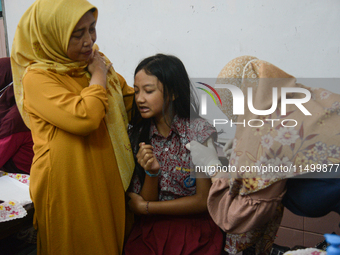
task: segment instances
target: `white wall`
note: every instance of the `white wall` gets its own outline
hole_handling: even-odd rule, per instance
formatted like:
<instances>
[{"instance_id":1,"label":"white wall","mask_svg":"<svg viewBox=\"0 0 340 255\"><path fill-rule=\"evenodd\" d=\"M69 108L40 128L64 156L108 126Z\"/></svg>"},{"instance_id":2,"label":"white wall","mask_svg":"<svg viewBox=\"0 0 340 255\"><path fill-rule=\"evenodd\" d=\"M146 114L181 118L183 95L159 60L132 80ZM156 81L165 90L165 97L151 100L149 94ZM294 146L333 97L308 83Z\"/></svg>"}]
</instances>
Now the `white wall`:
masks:
<instances>
[{"instance_id":1,"label":"white wall","mask_svg":"<svg viewBox=\"0 0 340 255\"><path fill-rule=\"evenodd\" d=\"M7 56L6 51L5 32L4 29L4 24L3 19L4 18L0 17L0 58L5 57Z\"/></svg>"},{"instance_id":2,"label":"white wall","mask_svg":"<svg viewBox=\"0 0 340 255\"><path fill-rule=\"evenodd\" d=\"M241 1L233 0L129 0L89 0L99 8L98 33L98 43L102 51L106 53L113 62L116 70L126 77L129 83L132 83L133 71L138 61L145 57L158 52L163 52L177 55L185 64L191 77L215 77L226 63L235 57L248 54L269 61L289 73L297 77L340 77L339 67L340 47L340 1L336 0L245 0ZM35 1L31 0L4 0L9 46L11 46L16 26L22 14Z\"/></svg>"},{"instance_id":3,"label":"white wall","mask_svg":"<svg viewBox=\"0 0 340 255\"><path fill-rule=\"evenodd\" d=\"M98 38L97 42L102 50L112 61L116 70L124 76L129 84L133 84L133 75L134 69L140 60L150 55L160 52L173 54L179 57L186 65L189 75L193 78L215 78L226 63L237 56L246 55L252 55L272 63L287 72L299 78L340 78L340 33L339 29L340 19L340 0L184 0L89 0L100 9L97 30ZM11 48L16 26L21 16L34 0L4 0L9 42ZM340 94L340 87L336 81L327 88Z\"/></svg>"}]
</instances>

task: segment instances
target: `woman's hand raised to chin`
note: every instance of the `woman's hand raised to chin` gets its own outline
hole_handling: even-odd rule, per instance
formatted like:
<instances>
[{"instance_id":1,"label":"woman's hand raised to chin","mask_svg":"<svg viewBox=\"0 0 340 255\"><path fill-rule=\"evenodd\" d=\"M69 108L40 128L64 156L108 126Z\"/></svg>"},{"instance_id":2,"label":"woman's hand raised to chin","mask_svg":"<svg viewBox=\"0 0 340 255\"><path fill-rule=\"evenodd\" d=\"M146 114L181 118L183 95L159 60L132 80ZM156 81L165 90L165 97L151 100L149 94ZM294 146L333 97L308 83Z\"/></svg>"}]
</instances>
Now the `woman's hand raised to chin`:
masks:
<instances>
[{"instance_id":1,"label":"woman's hand raised to chin","mask_svg":"<svg viewBox=\"0 0 340 255\"><path fill-rule=\"evenodd\" d=\"M100 85L104 87L106 90L106 76L108 71L111 67L113 63L106 63L105 58L101 56L97 50L94 50L88 64L88 70L91 74L92 75L89 86L90 85Z\"/></svg>"}]
</instances>

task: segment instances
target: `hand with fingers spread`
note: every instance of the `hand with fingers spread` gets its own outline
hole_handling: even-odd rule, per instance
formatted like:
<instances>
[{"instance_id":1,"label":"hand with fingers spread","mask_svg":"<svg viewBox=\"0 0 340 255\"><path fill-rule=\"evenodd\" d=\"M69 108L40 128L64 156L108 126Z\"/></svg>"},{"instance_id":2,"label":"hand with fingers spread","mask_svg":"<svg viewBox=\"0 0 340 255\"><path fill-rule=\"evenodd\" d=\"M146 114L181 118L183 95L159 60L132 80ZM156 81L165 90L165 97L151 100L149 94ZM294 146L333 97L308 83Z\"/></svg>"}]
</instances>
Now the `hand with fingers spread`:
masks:
<instances>
[{"instance_id":1,"label":"hand with fingers spread","mask_svg":"<svg viewBox=\"0 0 340 255\"><path fill-rule=\"evenodd\" d=\"M107 64L105 58L101 56L98 50L94 50L88 64L88 70L91 74L92 75L89 86L90 85L100 85L106 88L106 77L108 70L112 67L112 62Z\"/></svg>"},{"instance_id":2,"label":"hand with fingers spread","mask_svg":"<svg viewBox=\"0 0 340 255\"><path fill-rule=\"evenodd\" d=\"M150 145L143 142L139 144L139 150L136 156L138 162L145 171L149 171L152 174L157 174L160 168L160 165L153 152L153 147Z\"/></svg>"}]
</instances>

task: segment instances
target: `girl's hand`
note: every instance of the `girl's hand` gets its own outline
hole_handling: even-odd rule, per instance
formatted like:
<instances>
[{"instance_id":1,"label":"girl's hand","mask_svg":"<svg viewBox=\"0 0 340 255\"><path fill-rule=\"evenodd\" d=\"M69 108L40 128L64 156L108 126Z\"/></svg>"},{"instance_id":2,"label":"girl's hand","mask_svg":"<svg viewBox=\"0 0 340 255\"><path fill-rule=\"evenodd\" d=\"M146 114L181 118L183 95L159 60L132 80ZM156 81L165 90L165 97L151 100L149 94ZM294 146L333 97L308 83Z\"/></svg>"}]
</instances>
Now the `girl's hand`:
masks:
<instances>
[{"instance_id":1,"label":"girl's hand","mask_svg":"<svg viewBox=\"0 0 340 255\"><path fill-rule=\"evenodd\" d=\"M146 207L147 202L143 199L143 197L138 194L130 192L127 193L127 194L130 198L129 202L128 203L129 207L135 214L139 215L143 214L147 214Z\"/></svg>"},{"instance_id":2,"label":"girl's hand","mask_svg":"<svg viewBox=\"0 0 340 255\"><path fill-rule=\"evenodd\" d=\"M140 143L139 146L140 147L138 152L136 156L137 158L138 163L142 166L143 169L148 171L153 174L157 174L159 169L160 169L160 165L155 156L153 152L153 147L144 143Z\"/></svg>"},{"instance_id":3,"label":"girl's hand","mask_svg":"<svg viewBox=\"0 0 340 255\"><path fill-rule=\"evenodd\" d=\"M106 76L108 71L111 67L113 63L106 63L105 58L101 56L97 50L95 50L92 54L92 55L89 61L88 67L88 71L90 72L92 76L90 81L90 85L91 85L95 84L100 85L106 88Z\"/></svg>"}]
</instances>

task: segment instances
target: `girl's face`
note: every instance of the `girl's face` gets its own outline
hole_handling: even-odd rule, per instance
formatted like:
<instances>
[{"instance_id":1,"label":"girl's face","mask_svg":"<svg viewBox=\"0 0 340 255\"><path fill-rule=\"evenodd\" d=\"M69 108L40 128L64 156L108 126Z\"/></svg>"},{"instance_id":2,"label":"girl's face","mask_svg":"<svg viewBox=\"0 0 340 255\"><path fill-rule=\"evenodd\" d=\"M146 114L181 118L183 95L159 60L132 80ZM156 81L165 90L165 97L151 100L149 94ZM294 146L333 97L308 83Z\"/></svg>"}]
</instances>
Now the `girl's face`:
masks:
<instances>
[{"instance_id":1,"label":"girl's face","mask_svg":"<svg viewBox=\"0 0 340 255\"><path fill-rule=\"evenodd\" d=\"M96 40L96 31L95 27L96 25L96 21L91 11L88 11L78 22L73 31L70 39L67 51L67 56L72 60L78 62L87 61L91 58L92 50L93 45Z\"/></svg>"},{"instance_id":2,"label":"girl's face","mask_svg":"<svg viewBox=\"0 0 340 255\"><path fill-rule=\"evenodd\" d=\"M135 76L134 82L135 98L136 104L140 113L143 118L155 118L156 122L160 121L164 117L162 112L164 103L163 94L163 85L156 76L146 74L144 70L140 70Z\"/></svg>"}]
</instances>

